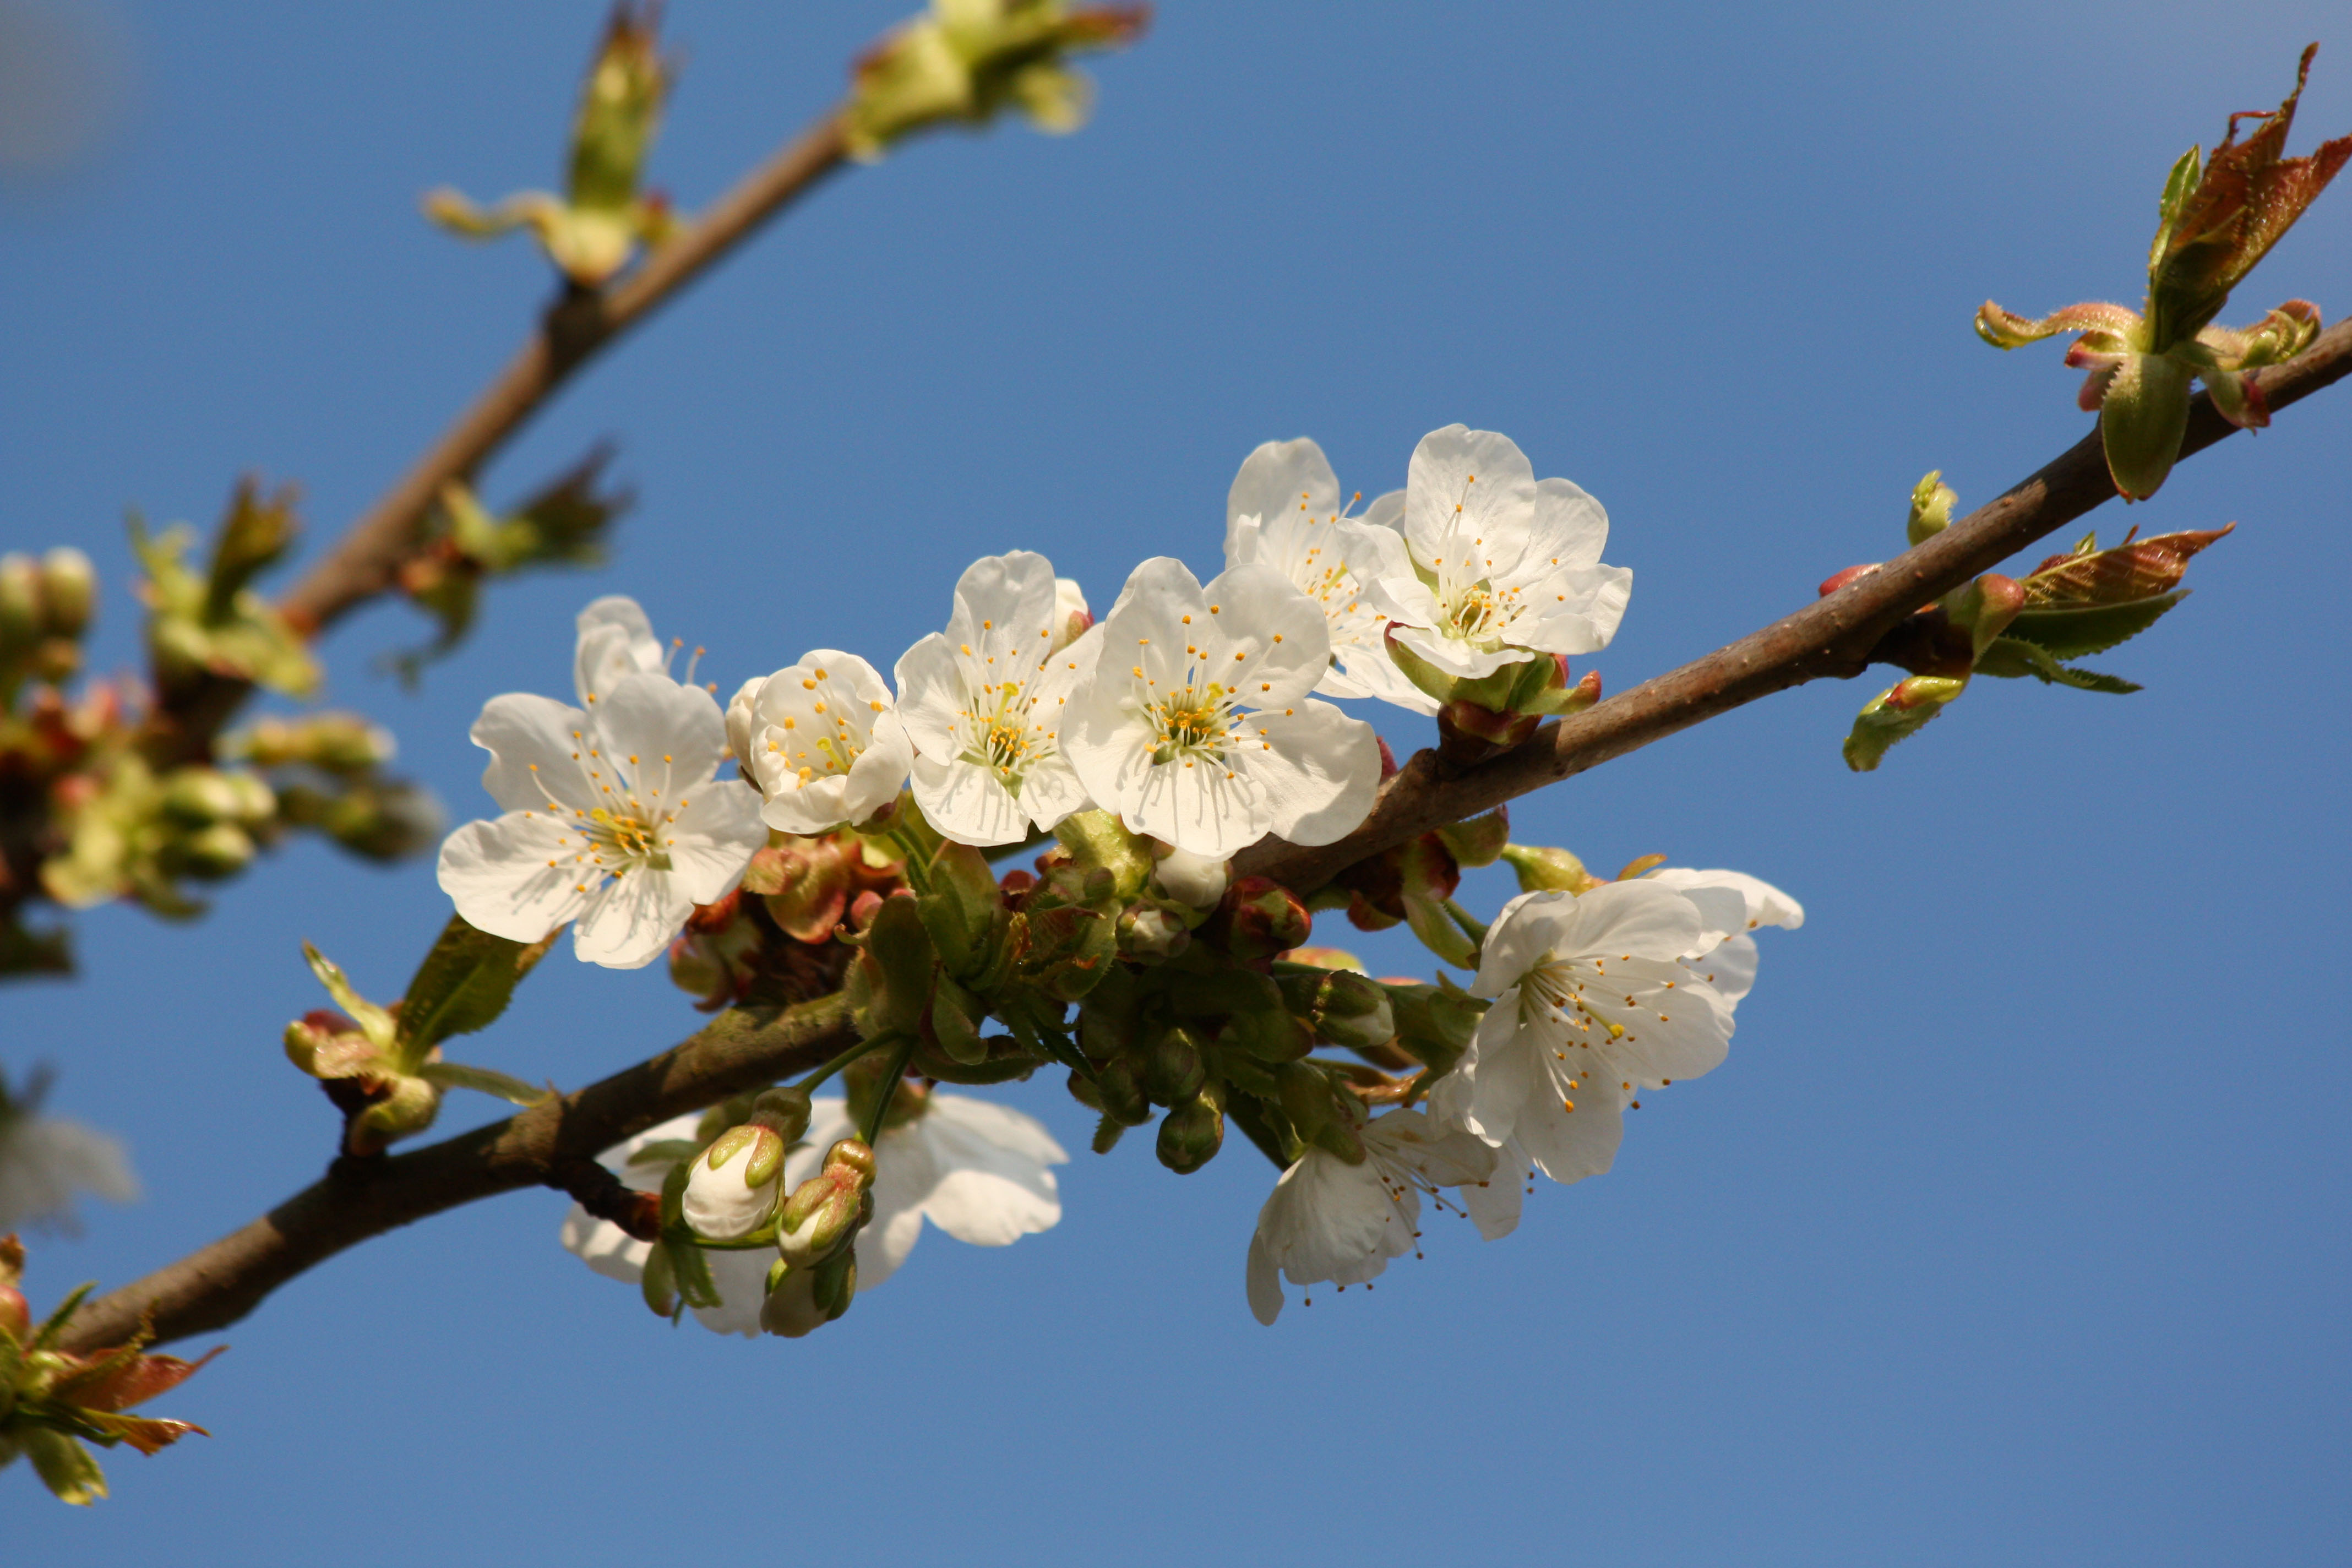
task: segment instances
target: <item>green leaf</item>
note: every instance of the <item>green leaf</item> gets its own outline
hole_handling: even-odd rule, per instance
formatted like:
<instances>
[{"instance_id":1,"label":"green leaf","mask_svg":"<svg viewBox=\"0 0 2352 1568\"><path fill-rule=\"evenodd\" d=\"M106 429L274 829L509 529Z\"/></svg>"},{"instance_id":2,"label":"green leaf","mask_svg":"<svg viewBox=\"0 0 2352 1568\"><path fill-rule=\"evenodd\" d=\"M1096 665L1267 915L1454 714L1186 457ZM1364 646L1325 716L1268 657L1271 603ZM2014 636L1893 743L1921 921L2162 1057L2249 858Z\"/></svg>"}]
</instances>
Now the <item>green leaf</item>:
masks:
<instances>
[{"instance_id":1,"label":"green leaf","mask_svg":"<svg viewBox=\"0 0 2352 1568\"><path fill-rule=\"evenodd\" d=\"M470 1089L528 1108L554 1097L552 1088L538 1087L495 1069L444 1061L424 1063L415 1075L440 1087Z\"/></svg>"},{"instance_id":2,"label":"green leaf","mask_svg":"<svg viewBox=\"0 0 2352 1568\"><path fill-rule=\"evenodd\" d=\"M415 1059L446 1037L484 1028L505 1010L516 987L547 950L554 935L528 945L480 931L454 915L412 979L400 1011L399 1042Z\"/></svg>"},{"instance_id":3,"label":"green leaf","mask_svg":"<svg viewBox=\"0 0 2352 1568\"><path fill-rule=\"evenodd\" d=\"M2006 637L2033 643L2057 658L2067 659L2106 651L2146 630L2186 597L2190 590L2179 589L2168 594L2117 604L2056 606L2038 605L2022 610L2006 629Z\"/></svg>"},{"instance_id":4,"label":"green leaf","mask_svg":"<svg viewBox=\"0 0 2352 1568\"><path fill-rule=\"evenodd\" d=\"M1979 659L1974 672L1998 678L2013 679L2031 675L2043 681L2076 689L2116 694L2128 694L2143 688L2119 678L2061 665L2045 648L2011 637L1997 638Z\"/></svg>"},{"instance_id":5,"label":"green leaf","mask_svg":"<svg viewBox=\"0 0 2352 1568\"><path fill-rule=\"evenodd\" d=\"M109 1495L103 1472L92 1455L75 1438L45 1426L27 1426L16 1436L42 1482L62 1501L82 1507Z\"/></svg>"}]
</instances>

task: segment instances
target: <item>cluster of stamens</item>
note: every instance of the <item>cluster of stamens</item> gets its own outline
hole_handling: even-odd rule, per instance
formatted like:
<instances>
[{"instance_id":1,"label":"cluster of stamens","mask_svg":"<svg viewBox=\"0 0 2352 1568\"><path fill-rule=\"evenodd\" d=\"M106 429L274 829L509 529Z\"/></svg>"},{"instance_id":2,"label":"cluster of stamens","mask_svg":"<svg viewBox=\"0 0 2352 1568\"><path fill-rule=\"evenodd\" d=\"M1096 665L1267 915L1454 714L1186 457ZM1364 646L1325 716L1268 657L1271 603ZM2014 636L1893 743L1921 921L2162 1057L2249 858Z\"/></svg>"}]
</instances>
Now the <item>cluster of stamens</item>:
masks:
<instances>
[{"instance_id":1,"label":"cluster of stamens","mask_svg":"<svg viewBox=\"0 0 2352 1568\"><path fill-rule=\"evenodd\" d=\"M663 801L672 785L673 756L662 755L659 785L652 785L650 765L633 753L624 763L609 758L574 730L572 757L603 804L590 808L567 805L547 784L537 763L528 764L552 816L580 836L569 859L576 870L575 892L591 892L608 877L617 877L635 868L668 869L668 849L677 841L668 832L690 800ZM561 868L562 857L548 860L550 868ZM559 847L570 847L570 841L559 839Z\"/></svg>"}]
</instances>

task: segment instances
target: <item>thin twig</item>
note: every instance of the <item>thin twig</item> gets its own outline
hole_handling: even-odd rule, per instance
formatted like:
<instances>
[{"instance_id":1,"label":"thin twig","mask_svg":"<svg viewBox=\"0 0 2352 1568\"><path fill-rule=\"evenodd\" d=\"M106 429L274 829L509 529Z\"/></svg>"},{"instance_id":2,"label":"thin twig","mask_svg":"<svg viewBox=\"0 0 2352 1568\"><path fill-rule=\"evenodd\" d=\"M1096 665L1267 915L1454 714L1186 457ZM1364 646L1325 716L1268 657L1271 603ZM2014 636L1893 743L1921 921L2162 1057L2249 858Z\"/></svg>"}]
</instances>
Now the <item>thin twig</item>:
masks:
<instances>
[{"instance_id":1,"label":"thin twig","mask_svg":"<svg viewBox=\"0 0 2352 1568\"><path fill-rule=\"evenodd\" d=\"M1364 826L1335 844L1311 849L1267 839L1237 858L1234 875L1266 875L1301 891L1311 890L1358 860L1577 773L1758 698L1823 677L1853 678L1867 668L1883 637L1911 613L2116 497L2096 430L2015 488L1866 576L1751 635L1564 720L1545 725L1519 748L1449 777L1431 751L1419 752L1387 785ZM2275 412L2352 373L2352 320L2326 330L2301 357L2261 373L2268 405ZM2182 456L2200 451L2235 431L2201 395L2194 405Z\"/></svg>"},{"instance_id":2,"label":"thin twig","mask_svg":"<svg viewBox=\"0 0 2352 1568\"><path fill-rule=\"evenodd\" d=\"M80 1309L66 1342L73 1350L120 1342L152 1310L159 1339L178 1339L235 1322L280 1284L357 1242L465 1202L530 1185L572 1185L577 1163L660 1121L819 1064L856 1040L842 998L835 995L779 1014L727 1013L683 1045L576 1093L423 1150L374 1162L338 1162L326 1177L237 1232ZM1759 632L1540 731L1523 746L1453 777L1441 776L1433 752L1420 752L1389 784L1370 818L1347 839L1317 849L1271 843L1244 853L1236 868L1310 889L1358 859L1586 769L1761 696L1824 676L1853 677L1866 668L1881 637L1907 614L2100 505L2114 494L2095 432L2026 481L1882 569ZM2352 323L2338 323L2294 363L2263 373L2268 405L2277 411L2352 373ZM2193 413L2184 457L2213 444L2232 431L2202 399Z\"/></svg>"},{"instance_id":3,"label":"thin twig","mask_svg":"<svg viewBox=\"0 0 2352 1568\"><path fill-rule=\"evenodd\" d=\"M299 583L280 606L299 628L313 634L357 605L392 586L400 565L413 552L419 528L447 483L471 476L588 360L659 307L784 207L843 165L846 155L837 111L831 111L753 171L690 226L647 257L641 267L605 291L569 291L549 307L534 334L439 439Z\"/></svg>"}]
</instances>

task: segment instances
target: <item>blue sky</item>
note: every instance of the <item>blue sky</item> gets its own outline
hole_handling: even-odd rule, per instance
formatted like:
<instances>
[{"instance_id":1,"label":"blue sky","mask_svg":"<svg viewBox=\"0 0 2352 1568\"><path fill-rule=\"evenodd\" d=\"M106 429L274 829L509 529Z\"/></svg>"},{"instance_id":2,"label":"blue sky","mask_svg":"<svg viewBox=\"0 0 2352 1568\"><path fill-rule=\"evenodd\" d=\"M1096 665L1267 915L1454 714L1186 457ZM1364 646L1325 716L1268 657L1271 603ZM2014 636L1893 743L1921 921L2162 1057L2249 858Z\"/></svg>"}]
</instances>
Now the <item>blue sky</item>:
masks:
<instances>
[{"instance_id":1,"label":"blue sky","mask_svg":"<svg viewBox=\"0 0 2352 1568\"><path fill-rule=\"evenodd\" d=\"M2105 535L2238 523L2176 616L2103 662L2148 688L2125 699L1987 681L1873 776L1849 775L1836 747L1874 679L1785 693L1520 804L1517 834L1612 867L1645 852L1764 875L1805 900L1805 929L1773 934L1727 1066L1644 1105L1610 1175L1538 1193L1507 1242L1433 1225L1426 1259L1261 1330L1242 1301L1243 1247L1273 1172L1244 1146L1179 1179L1137 1145L1086 1155L1089 1118L1045 1077L1003 1092L1075 1148L1059 1228L1001 1252L929 1237L897 1279L811 1340L751 1343L665 1327L557 1247L558 1194L518 1194L387 1237L281 1289L166 1408L213 1429L157 1459L111 1458L116 1500L88 1513L50 1506L21 1468L0 1476L7 1539L35 1560L387 1563L499 1553L600 1563L745 1542L900 1563L1517 1561L1613 1563L2255 1563L2317 1561L2346 1539L2352 1100L2329 921L2343 889L2348 394L2338 389L2184 466L2152 503L2094 519ZM2294 148L2352 128L2352 38L2331 5L1565 6L1170 4L1140 48L1097 64L1098 115L1079 136L942 136L835 183L582 379L485 478L509 500L609 434L643 499L605 572L511 584L470 644L405 694L373 665L425 631L404 608L373 608L330 640L334 700L378 715L458 819L488 808L465 727L493 692L562 689L578 605L628 591L726 687L824 645L888 661L944 617L954 576L977 553L1037 548L1107 602L1143 554L1216 565L1225 485L1256 442L1312 434L1352 488L1391 489L1422 433L1454 420L1503 431L1607 504L1633 607L1599 668L1618 690L1794 608L1833 570L1897 551L1908 489L1931 466L1974 505L2084 432L2056 346L1997 354L1968 325L1986 296L2029 314L2089 297L2135 300L2164 170L2233 110L2274 105L2306 40L2325 40ZM551 180L598 3L417 4L396 7L122 5L132 85L107 150L71 173L0 184L0 542L85 547L108 577L97 664L136 658L121 512L210 521L239 471L299 480L317 542L359 512L511 349L548 279L530 246L461 246L415 216L434 184L488 197ZM298 846L179 928L118 909L79 919L80 977L8 990L0 1066L57 1065L56 1108L124 1133L150 1192L35 1252L33 1294L131 1278L243 1221L315 1176L331 1150L331 1110L278 1049L284 1020L317 1004L298 945L311 938L377 994L394 992L447 910L425 864L374 872ZM821 105L895 6L676 4L687 70L655 168L683 205L702 203ZM684 1037L699 1019L660 975L588 969L558 952L471 1057L571 1088ZM2273 253L2225 319L2298 296L2352 310L2352 190L2336 190ZM1401 967L1411 949L1318 927Z\"/></svg>"}]
</instances>

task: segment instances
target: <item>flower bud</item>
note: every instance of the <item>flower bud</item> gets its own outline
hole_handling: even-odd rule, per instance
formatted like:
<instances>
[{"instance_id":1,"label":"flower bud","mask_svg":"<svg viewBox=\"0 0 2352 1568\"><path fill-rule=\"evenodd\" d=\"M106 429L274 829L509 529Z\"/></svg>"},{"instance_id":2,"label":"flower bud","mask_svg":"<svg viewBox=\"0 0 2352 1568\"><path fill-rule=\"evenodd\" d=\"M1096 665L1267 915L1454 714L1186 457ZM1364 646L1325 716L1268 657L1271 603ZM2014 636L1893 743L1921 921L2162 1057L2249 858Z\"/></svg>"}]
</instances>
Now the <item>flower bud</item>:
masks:
<instances>
[{"instance_id":1,"label":"flower bud","mask_svg":"<svg viewBox=\"0 0 2352 1568\"><path fill-rule=\"evenodd\" d=\"M1222 1146L1224 1124L1223 1085L1211 1082L1196 1096L1173 1106L1160 1122L1156 1149L1160 1163L1179 1174L1195 1172L1215 1156Z\"/></svg>"},{"instance_id":2,"label":"flower bud","mask_svg":"<svg viewBox=\"0 0 2352 1568\"><path fill-rule=\"evenodd\" d=\"M1150 961L1170 959L1184 952L1191 942L1191 933L1182 918L1165 906L1147 900L1132 904L1120 913L1118 927L1118 952L1127 956Z\"/></svg>"},{"instance_id":3,"label":"flower bud","mask_svg":"<svg viewBox=\"0 0 2352 1568\"><path fill-rule=\"evenodd\" d=\"M1139 1125L1150 1118L1150 1103L1129 1058L1121 1057L1097 1069L1093 1088L1101 1110L1108 1117L1124 1125Z\"/></svg>"},{"instance_id":4,"label":"flower bud","mask_svg":"<svg viewBox=\"0 0 2352 1568\"><path fill-rule=\"evenodd\" d=\"M1911 498L1906 531L1909 542L1916 547L1948 526L1958 499L1956 491L1940 482L1940 470L1930 470L1916 485Z\"/></svg>"},{"instance_id":5,"label":"flower bud","mask_svg":"<svg viewBox=\"0 0 2352 1568\"><path fill-rule=\"evenodd\" d=\"M248 827L257 828L268 823L276 816L278 805L276 795L257 774L240 770L222 774L228 786L232 807L228 815L232 820Z\"/></svg>"},{"instance_id":6,"label":"flower bud","mask_svg":"<svg viewBox=\"0 0 2352 1568\"><path fill-rule=\"evenodd\" d=\"M357 714L326 711L296 719L263 718L223 740L221 753L265 767L302 764L338 775L363 773L392 760L397 748L391 733Z\"/></svg>"},{"instance_id":7,"label":"flower bud","mask_svg":"<svg viewBox=\"0 0 2352 1568\"><path fill-rule=\"evenodd\" d=\"M1872 700L1857 717L1843 751L1850 768L1857 772L1875 770L1889 747L1922 729L1967 688L1967 679L1913 675Z\"/></svg>"},{"instance_id":8,"label":"flower bud","mask_svg":"<svg viewBox=\"0 0 2352 1568\"><path fill-rule=\"evenodd\" d=\"M1093 624L1093 618L1079 584L1072 578L1056 578L1054 616L1054 635L1049 643L1048 654L1058 653L1077 640Z\"/></svg>"},{"instance_id":9,"label":"flower bud","mask_svg":"<svg viewBox=\"0 0 2352 1568\"><path fill-rule=\"evenodd\" d=\"M761 725L757 716L756 698L768 677L755 676L745 681L730 700L725 711L725 727L729 749L734 759L740 763L751 757L753 735ZM778 889L771 888L761 890L772 892ZM750 779L748 767L744 775Z\"/></svg>"},{"instance_id":10,"label":"flower bud","mask_svg":"<svg viewBox=\"0 0 2352 1568\"><path fill-rule=\"evenodd\" d=\"M1386 989L1366 976L1342 969L1307 973L1293 971L1276 974L1289 1012L1307 1022L1319 1041L1351 1048L1370 1048L1387 1044L1397 1033Z\"/></svg>"},{"instance_id":11,"label":"flower bud","mask_svg":"<svg viewBox=\"0 0 2352 1568\"><path fill-rule=\"evenodd\" d=\"M1085 871L1103 870L1109 873L1108 898L1123 904L1139 894L1154 870L1150 840L1129 832L1116 815L1095 808L1068 816L1053 830L1072 864Z\"/></svg>"},{"instance_id":12,"label":"flower bud","mask_svg":"<svg viewBox=\"0 0 2352 1568\"><path fill-rule=\"evenodd\" d=\"M47 552L41 562L40 590L44 626L50 636L71 639L79 638L93 617L97 589L96 571L89 558L77 548L59 546Z\"/></svg>"},{"instance_id":13,"label":"flower bud","mask_svg":"<svg viewBox=\"0 0 2352 1568\"><path fill-rule=\"evenodd\" d=\"M1589 873L1579 858L1564 848L1513 845L1505 846L1499 857L1514 868L1520 891L1565 890L1579 894L1603 884L1603 880Z\"/></svg>"},{"instance_id":14,"label":"flower bud","mask_svg":"<svg viewBox=\"0 0 2352 1568\"><path fill-rule=\"evenodd\" d=\"M28 647L40 637L43 626L40 574L32 558L17 552L0 556L0 647Z\"/></svg>"},{"instance_id":15,"label":"flower bud","mask_svg":"<svg viewBox=\"0 0 2352 1568\"><path fill-rule=\"evenodd\" d=\"M252 840L243 829L225 821L199 830L174 844L171 858L179 869L190 877L205 880L218 880L236 874L251 862L257 850Z\"/></svg>"},{"instance_id":16,"label":"flower bud","mask_svg":"<svg viewBox=\"0 0 2352 1568\"><path fill-rule=\"evenodd\" d=\"M1142 1083L1150 1100L1171 1106L1190 1099L1199 1091L1205 1077L1201 1042L1192 1032L1180 1026L1164 1030L1155 1040L1147 1058Z\"/></svg>"},{"instance_id":17,"label":"flower bud","mask_svg":"<svg viewBox=\"0 0 2352 1568\"><path fill-rule=\"evenodd\" d=\"M1443 1077L1468 1048L1484 1013L1485 1004L1452 984L1434 985L1409 983L1384 983L1397 1026L1395 1043L1431 1069L1433 1077Z\"/></svg>"},{"instance_id":18,"label":"flower bud","mask_svg":"<svg viewBox=\"0 0 2352 1568\"><path fill-rule=\"evenodd\" d=\"M1245 962L1272 959L1276 953L1305 944L1311 932L1311 914L1287 889L1268 878L1249 876L1229 889L1223 913L1226 920L1226 945L1233 955Z\"/></svg>"},{"instance_id":19,"label":"flower bud","mask_svg":"<svg viewBox=\"0 0 2352 1568\"><path fill-rule=\"evenodd\" d=\"M422 1132L436 1119L442 1091L429 1081L403 1074L358 1081L372 1101L349 1122L345 1142L346 1152L359 1157L381 1153L391 1142ZM352 1083L351 1079L321 1080L332 1100L337 1085Z\"/></svg>"},{"instance_id":20,"label":"flower bud","mask_svg":"<svg viewBox=\"0 0 2352 1568\"><path fill-rule=\"evenodd\" d=\"M1498 805L1495 810L1475 817L1438 827L1435 832L1459 868L1479 868L1492 864L1500 856L1509 838L1509 820L1507 807Z\"/></svg>"},{"instance_id":21,"label":"flower bud","mask_svg":"<svg viewBox=\"0 0 2352 1568\"><path fill-rule=\"evenodd\" d=\"M178 769L166 778L160 805L164 815L183 825L197 827L236 819L244 799L224 773L211 768L199 766Z\"/></svg>"},{"instance_id":22,"label":"flower bud","mask_svg":"<svg viewBox=\"0 0 2352 1568\"><path fill-rule=\"evenodd\" d=\"M732 1128L709 1145L692 1163L682 1202L685 1219L698 1234L719 1239L736 1239L754 1232L767 1222L775 1206L786 1147L784 1141L768 1127L747 1123Z\"/></svg>"},{"instance_id":23,"label":"flower bud","mask_svg":"<svg viewBox=\"0 0 2352 1568\"><path fill-rule=\"evenodd\" d=\"M845 1247L838 1255L809 1267L780 1263L772 1270L769 1290L761 1307L761 1324L766 1331L788 1338L800 1338L845 1313L856 1291L855 1247Z\"/></svg>"},{"instance_id":24,"label":"flower bud","mask_svg":"<svg viewBox=\"0 0 2352 1568\"><path fill-rule=\"evenodd\" d=\"M1153 875L1162 890L1173 900L1195 909L1213 909L1223 898L1229 882L1230 863L1201 856L1171 847L1156 860Z\"/></svg>"},{"instance_id":25,"label":"flower bud","mask_svg":"<svg viewBox=\"0 0 2352 1568\"><path fill-rule=\"evenodd\" d=\"M801 1184L785 1203L780 1220L777 1248L787 1265L797 1271L827 1257L849 1237L864 1217L876 1169L873 1150L857 1139L844 1139L833 1144L819 1173Z\"/></svg>"},{"instance_id":26,"label":"flower bud","mask_svg":"<svg viewBox=\"0 0 2352 1568\"><path fill-rule=\"evenodd\" d=\"M0 1284L0 1336L21 1344L29 1337L31 1323L28 1300L14 1284Z\"/></svg>"},{"instance_id":27,"label":"flower bud","mask_svg":"<svg viewBox=\"0 0 2352 1568\"><path fill-rule=\"evenodd\" d=\"M797 1142L806 1131L813 1116L813 1103L807 1089L795 1086L779 1086L761 1091L752 1100L750 1121L771 1130L787 1145Z\"/></svg>"}]
</instances>

